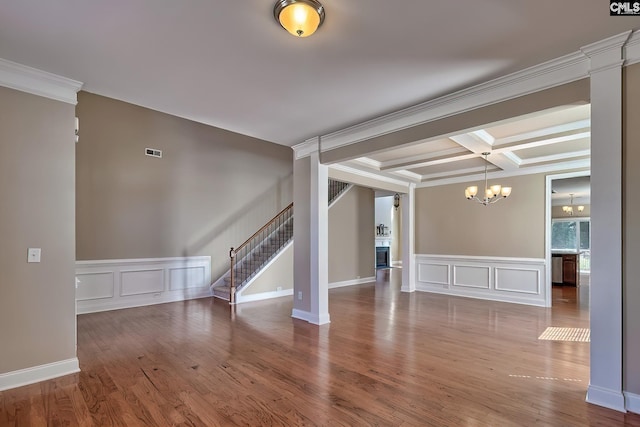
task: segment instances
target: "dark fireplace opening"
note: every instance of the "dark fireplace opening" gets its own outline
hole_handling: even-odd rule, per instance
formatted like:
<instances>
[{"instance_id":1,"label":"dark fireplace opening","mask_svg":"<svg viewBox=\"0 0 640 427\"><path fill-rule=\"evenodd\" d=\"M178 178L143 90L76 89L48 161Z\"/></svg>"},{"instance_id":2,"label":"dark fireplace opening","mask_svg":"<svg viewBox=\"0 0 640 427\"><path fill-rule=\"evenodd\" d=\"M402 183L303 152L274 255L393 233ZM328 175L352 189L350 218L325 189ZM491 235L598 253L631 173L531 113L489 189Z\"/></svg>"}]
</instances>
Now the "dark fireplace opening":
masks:
<instances>
[{"instance_id":1,"label":"dark fireplace opening","mask_svg":"<svg viewBox=\"0 0 640 427\"><path fill-rule=\"evenodd\" d=\"M376 268L381 268L390 267L390 248L386 246L380 246L376 248Z\"/></svg>"}]
</instances>

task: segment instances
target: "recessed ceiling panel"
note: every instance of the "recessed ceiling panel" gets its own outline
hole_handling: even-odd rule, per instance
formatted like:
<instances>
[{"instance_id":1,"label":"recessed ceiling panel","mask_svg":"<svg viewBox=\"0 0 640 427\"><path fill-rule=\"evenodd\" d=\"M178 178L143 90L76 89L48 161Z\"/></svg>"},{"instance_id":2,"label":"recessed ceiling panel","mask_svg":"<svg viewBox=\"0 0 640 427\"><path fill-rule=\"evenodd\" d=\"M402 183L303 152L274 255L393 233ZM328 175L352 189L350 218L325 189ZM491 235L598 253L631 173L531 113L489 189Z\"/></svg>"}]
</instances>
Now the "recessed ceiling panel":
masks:
<instances>
[{"instance_id":1,"label":"recessed ceiling panel","mask_svg":"<svg viewBox=\"0 0 640 427\"><path fill-rule=\"evenodd\" d=\"M458 174L462 171L465 171L471 169L475 169L475 173L476 173L484 168L485 163L484 159L480 157L438 164L430 166L420 167L413 169L409 169L410 171L421 175L444 174ZM495 165L489 164L489 170L495 169Z\"/></svg>"},{"instance_id":2,"label":"recessed ceiling panel","mask_svg":"<svg viewBox=\"0 0 640 427\"><path fill-rule=\"evenodd\" d=\"M590 104L576 106L570 106L549 110L533 114L521 119L516 119L503 124L485 129L495 138L499 139L560 125L590 119Z\"/></svg>"},{"instance_id":3,"label":"recessed ceiling panel","mask_svg":"<svg viewBox=\"0 0 640 427\"><path fill-rule=\"evenodd\" d=\"M407 147L395 149L369 156L370 158L379 162L388 162L413 157L421 156L423 157L430 154L457 148L460 148L460 146L448 138L443 138L413 145Z\"/></svg>"},{"instance_id":4,"label":"recessed ceiling panel","mask_svg":"<svg viewBox=\"0 0 640 427\"><path fill-rule=\"evenodd\" d=\"M517 156L524 160L531 160L540 157L544 157L567 153L583 151L590 149L590 138L584 138L556 144L552 144L526 149L514 151Z\"/></svg>"}]
</instances>

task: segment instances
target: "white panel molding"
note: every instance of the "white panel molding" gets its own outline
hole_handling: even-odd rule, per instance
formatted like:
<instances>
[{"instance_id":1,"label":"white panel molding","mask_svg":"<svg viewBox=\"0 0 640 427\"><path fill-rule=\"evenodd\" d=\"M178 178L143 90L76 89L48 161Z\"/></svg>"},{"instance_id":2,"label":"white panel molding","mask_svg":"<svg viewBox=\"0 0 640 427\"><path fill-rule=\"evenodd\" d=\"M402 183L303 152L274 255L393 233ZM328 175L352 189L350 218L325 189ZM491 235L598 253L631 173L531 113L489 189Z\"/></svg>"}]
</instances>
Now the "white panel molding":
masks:
<instances>
[{"instance_id":1,"label":"white panel molding","mask_svg":"<svg viewBox=\"0 0 640 427\"><path fill-rule=\"evenodd\" d=\"M0 58L0 85L5 87L75 105L77 104L77 93L81 88L84 83L50 73Z\"/></svg>"},{"instance_id":2,"label":"white panel molding","mask_svg":"<svg viewBox=\"0 0 640 427\"><path fill-rule=\"evenodd\" d=\"M632 393L627 392L623 392L625 399L626 405L626 410L638 414L640 414L640 395Z\"/></svg>"},{"instance_id":3,"label":"white panel molding","mask_svg":"<svg viewBox=\"0 0 640 427\"><path fill-rule=\"evenodd\" d=\"M415 290L451 295L498 301L524 304L538 306L547 306L546 297L548 290L544 283L545 279L546 265L545 259L529 258L441 255L417 254L415 258L417 278ZM427 273L434 268L441 270L446 269L452 273L447 275L447 283L442 281L442 274L433 276Z\"/></svg>"},{"instance_id":4,"label":"white panel molding","mask_svg":"<svg viewBox=\"0 0 640 427\"><path fill-rule=\"evenodd\" d=\"M435 284L446 285L448 286L451 282L450 273L450 268L449 264L445 263L439 264L435 263L427 264L419 264L419 267L416 276L417 281L427 282Z\"/></svg>"},{"instance_id":5,"label":"white panel molding","mask_svg":"<svg viewBox=\"0 0 640 427\"><path fill-rule=\"evenodd\" d=\"M133 259L76 261L76 270L77 288L76 293L77 313L81 314L150 305L213 296L210 289L211 279L211 256L195 256L191 257ZM105 291L104 277L112 277L112 291L110 297Z\"/></svg>"},{"instance_id":6,"label":"white panel molding","mask_svg":"<svg viewBox=\"0 0 640 427\"><path fill-rule=\"evenodd\" d=\"M455 263L451 265L453 272L453 280L449 285L453 287L463 287L490 290L490 278L491 270L489 266L469 265Z\"/></svg>"},{"instance_id":7,"label":"white panel molding","mask_svg":"<svg viewBox=\"0 0 640 427\"><path fill-rule=\"evenodd\" d=\"M120 297L129 296L160 293L165 290L164 272L164 268L158 268L154 269L124 270L120 271L119 283L120 281Z\"/></svg>"},{"instance_id":8,"label":"white panel molding","mask_svg":"<svg viewBox=\"0 0 640 427\"><path fill-rule=\"evenodd\" d=\"M541 271L537 269L494 267L494 288L499 291L525 293L537 295L541 294ZM526 289L523 285L527 285L531 286L531 289ZM518 289L513 284L520 285Z\"/></svg>"},{"instance_id":9,"label":"white panel molding","mask_svg":"<svg viewBox=\"0 0 640 427\"><path fill-rule=\"evenodd\" d=\"M0 374L0 392L6 390L31 384L79 372L79 362L77 358L69 359L10 372Z\"/></svg>"},{"instance_id":10,"label":"white panel molding","mask_svg":"<svg viewBox=\"0 0 640 427\"><path fill-rule=\"evenodd\" d=\"M601 387L590 384L588 387L586 401L589 403L626 413L625 402L625 397L621 391Z\"/></svg>"},{"instance_id":11,"label":"white panel molding","mask_svg":"<svg viewBox=\"0 0 640 427\"><path fill-rule=\"evenodd\" d=\"M376 282L376 276L372 276L363 278L349 280L337 282L333 282L329 283L329 289L333 289L338 288L351 286L369 283Z\"/></svg>"}]
</instances>

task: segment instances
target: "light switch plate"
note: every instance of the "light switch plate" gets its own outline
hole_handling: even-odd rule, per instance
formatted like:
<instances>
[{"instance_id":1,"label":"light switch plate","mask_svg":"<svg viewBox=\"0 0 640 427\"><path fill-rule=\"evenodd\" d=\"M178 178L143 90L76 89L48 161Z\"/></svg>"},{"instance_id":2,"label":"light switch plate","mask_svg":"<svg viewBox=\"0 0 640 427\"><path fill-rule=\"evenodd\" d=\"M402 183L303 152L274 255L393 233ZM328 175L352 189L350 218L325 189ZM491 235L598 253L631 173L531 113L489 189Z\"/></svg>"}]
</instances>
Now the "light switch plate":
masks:
<instances>
[{"instance_id":1,"label":"light switch plate","mask_svg":"<svg viewBox=\"0 0 640 427\"><path fill-rule=\"evenodd\" d=\"M41 260L41 248L28 248L28 263L39 263Z\"/></svg>"}]
</instances>

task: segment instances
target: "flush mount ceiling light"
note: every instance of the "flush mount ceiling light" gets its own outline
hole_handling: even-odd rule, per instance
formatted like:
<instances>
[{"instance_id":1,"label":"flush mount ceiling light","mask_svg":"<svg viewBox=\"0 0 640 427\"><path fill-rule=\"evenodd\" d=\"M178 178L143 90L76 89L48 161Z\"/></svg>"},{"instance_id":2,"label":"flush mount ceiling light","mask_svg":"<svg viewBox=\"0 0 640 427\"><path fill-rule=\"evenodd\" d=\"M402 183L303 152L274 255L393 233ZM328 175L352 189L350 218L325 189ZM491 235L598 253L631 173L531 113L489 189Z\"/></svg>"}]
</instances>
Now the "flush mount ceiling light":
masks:
<instances>
[{"instance_id":1,"label":"flush mount ceiling light","mask_svg":"<svg viewBox=\"0 0 640 427\"><path fill-rule=\"evenodd\" d=\"M323 5L315 0L278 0L274 7L274 16L277 22L292 35L299 37L307 37L313 34L322 24L325 17L325 13Z\"/></svg>"},{"instance_id":2,"label":"flush mount ceiling light","mask_svg":"<svg viewBox=\"0 0 640 427\"><path fill-rule=\"evenodd\" d=\"M465 189L465 197L469 200L473 200L486 206L497 202L507 197L511 194L512 188L510 187L503 187L500 185L493 185L489 187L487 181L487 170L488 162L487 158L490 153L485 151L483 154L485 160L484 183L485 183L484 196L481 198L477 197L478 191L478 186L470 186Z\"/></svg>"}]
</instances>

